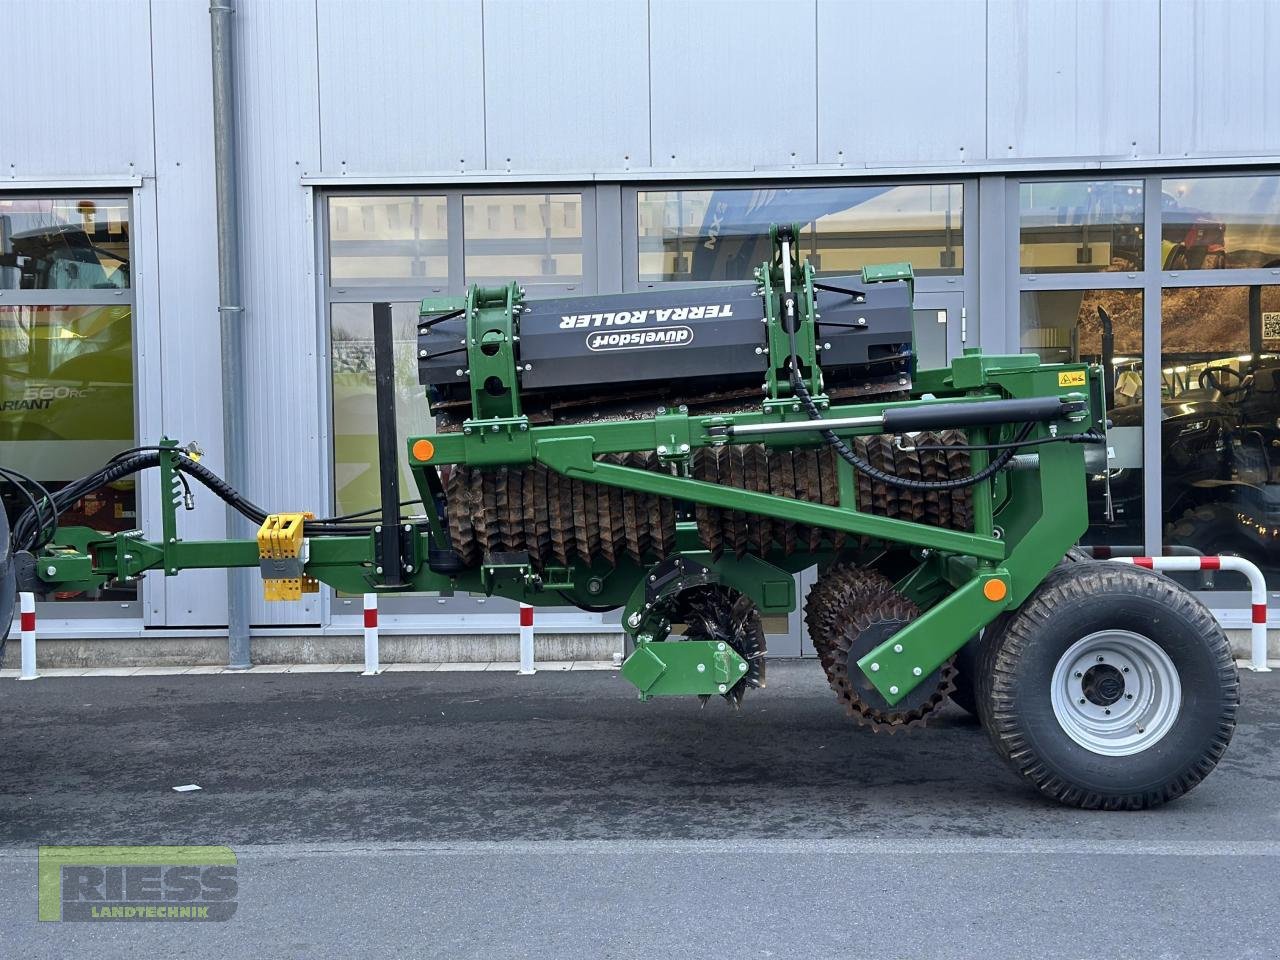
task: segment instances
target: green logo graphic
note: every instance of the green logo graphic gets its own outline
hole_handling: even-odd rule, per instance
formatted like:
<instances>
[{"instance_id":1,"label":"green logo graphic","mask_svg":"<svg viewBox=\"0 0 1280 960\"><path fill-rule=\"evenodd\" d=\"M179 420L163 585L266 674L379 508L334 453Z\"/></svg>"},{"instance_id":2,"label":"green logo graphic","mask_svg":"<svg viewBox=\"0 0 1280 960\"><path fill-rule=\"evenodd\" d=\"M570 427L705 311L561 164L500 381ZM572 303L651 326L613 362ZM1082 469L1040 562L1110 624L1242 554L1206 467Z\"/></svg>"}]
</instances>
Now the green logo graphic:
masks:
<instances>
[{"instance_id":1,"label":"green logo graphic","mask_svg":"<svg viewBox=\"0 0 1280 960\"><path fill-rule=\"evenodd\" d=\"M229 920L236 911L238 890L237 857L227 846L41 846L38 854L39 914L40 921L164 921L197 922Z\"/></svg>"}]
</instances>

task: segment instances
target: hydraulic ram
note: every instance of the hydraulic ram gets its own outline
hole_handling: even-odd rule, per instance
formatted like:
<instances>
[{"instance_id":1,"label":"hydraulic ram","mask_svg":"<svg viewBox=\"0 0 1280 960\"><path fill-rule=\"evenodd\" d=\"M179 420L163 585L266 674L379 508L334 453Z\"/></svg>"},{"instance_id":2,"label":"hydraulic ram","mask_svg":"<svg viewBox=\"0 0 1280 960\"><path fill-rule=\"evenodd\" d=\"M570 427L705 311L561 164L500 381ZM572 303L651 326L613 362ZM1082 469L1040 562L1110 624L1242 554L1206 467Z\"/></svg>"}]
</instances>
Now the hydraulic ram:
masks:
<instances>
[{"instance_id":1,"label":"hydraulic ram","mask_svg":"<svg viewBox=\"0 0 1280 960\"><path fill-rule=\"evenodd\" d=\"M871 428L894 434L948 428L975 426L991 426L1008 423L1046 422L1075 419L1087 409L1085 400L1059 397L1032 397L975 402L919 404L888 409L879 415L744 425L729 425L713 427L709 431L714 435L731 436L781 434L816 431Z\"/></svg>"}]
</instances>

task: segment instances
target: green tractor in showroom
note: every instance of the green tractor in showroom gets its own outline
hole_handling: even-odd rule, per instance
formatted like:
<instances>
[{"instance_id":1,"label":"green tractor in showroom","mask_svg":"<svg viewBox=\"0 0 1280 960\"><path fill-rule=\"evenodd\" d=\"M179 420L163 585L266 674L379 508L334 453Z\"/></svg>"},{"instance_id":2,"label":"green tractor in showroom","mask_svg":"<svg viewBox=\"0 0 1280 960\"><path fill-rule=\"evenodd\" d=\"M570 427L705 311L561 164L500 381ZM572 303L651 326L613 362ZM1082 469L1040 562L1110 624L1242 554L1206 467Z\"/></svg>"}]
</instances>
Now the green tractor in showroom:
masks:
<instances>
[{"instance_id":1,"label":"green tractor in showroom","mask_svg":"<svg viewBox=\"0 0 1280 960\"><path fill-rule=\"evenodd\" d=\"M14 520L9 575L22 590L90 589L105 582L199 567L257 567L268 599L294 600L323 583L345 592L467 591L540 605L619 611L632 648L619 672L644 700L663 695L722 699L735 706L767 680L764 616L785 615L803 602L809 631L836 702L855 723L887 734L922 726L955 697L976 711L1001 756L1041 793L1072 806L1109 809L1150 807L1184 794L1210 773L1232 738L1239 695L1237 671L1223 631L1197 598L1152 571L1085 560L1073 548L1088 525L1085 452L1100 446L1106 415L1102 373L1086 363L1046 364L1033 355L991 356L970 350L943 369L917 370L913 348L913 275L907 264L867 267L857 276L819 278L797 251L798 226L773 229L769 257L743 283L534 301L515 283L422 302L417 348L419 371L436 420L435 432L409 437L406 460L424 508L419 516L401 517L390 304L374 305L374 342L382 506L378 515L319 517L303 512L267 514L172 440L128 453L47 498L30 488L32 504ZM91 489L149 467L160 470L161 537L58 527L55 518ZM176 506L193 480L260 525L257 539L186 542L179 533ZM817 566L819 577L806 599L797 597L795 573Z\"/></svg>"}]
</instances>

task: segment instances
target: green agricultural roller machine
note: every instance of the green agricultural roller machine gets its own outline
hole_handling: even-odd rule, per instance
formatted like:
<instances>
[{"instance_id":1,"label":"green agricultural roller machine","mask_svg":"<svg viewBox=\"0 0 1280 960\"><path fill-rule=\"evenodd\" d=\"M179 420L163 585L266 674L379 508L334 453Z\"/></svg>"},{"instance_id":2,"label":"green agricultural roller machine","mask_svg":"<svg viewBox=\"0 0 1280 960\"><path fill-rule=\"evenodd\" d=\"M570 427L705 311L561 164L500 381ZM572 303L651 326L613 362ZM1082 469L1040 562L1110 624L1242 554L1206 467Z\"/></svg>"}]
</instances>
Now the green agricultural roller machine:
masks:
<instances>
[{"instance_id":1,"label":"green agricultural roller machine","mask_svg":"<svg viewBox=\"0 0 1280 960\"><path fill-rule=\"evenodd\" d=\"M1223 632L1202 604L1170 580L1139 568L1090 562L1074 547L1087 525L1086 462L1105 458L1106 415L1100 369L1081 364L1043 364L1033 355L990 356L968 349L945 369L917 370L912 349L913 276L906 264L864 268L860 276L819 278L797 252L797 227L772 229L772 255L746 282L550 300L529 300L519 285L470 289L464 298L423 300L418 336L418 370L431 402L437 430L395 449L390 306L375 307L382 512L343 517L265 512L200 464L197 449L168 440L121 455L101 470L50 495L26 482L28 508L14 520L8 582L38 592L94 589L109 581L204 567L260 567L267 599L293 599L323 583L343 592L466 591L538 604L618 611L631 643L620 673L646 698L676 694L738 703L766 680L764 616L785 615L798 605L795 573L817 566L818 578L802 603L809 634L836 700L856 724L888 733L924 725L949 699L978 716L1004 759L1047 796L1080 807L1143 808L1180 796L1210 773L1231 739L1238 701L1238 675ZM89 491L146 468L160 469L162 537L58 527L56 517ZM261 526L257 539L200 542L181 538L177 514L193 480ZM406 452L423 511L401 514L397 462ZM7 624L13 593L9 586L0 615Z\"/></svg>"}]
</instances>

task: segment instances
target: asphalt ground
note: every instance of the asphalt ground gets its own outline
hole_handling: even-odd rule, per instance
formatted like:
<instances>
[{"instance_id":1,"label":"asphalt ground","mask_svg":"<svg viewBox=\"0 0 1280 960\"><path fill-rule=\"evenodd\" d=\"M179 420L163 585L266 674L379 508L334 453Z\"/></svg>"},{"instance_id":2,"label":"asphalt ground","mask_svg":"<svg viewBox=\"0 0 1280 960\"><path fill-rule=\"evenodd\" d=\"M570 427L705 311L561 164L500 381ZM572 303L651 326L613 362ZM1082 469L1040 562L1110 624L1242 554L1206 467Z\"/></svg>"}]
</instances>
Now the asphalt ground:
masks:
<instances>
[{"instance_id":1,"label":"asphalt ground","mask_svg":"<svg viewBox=\"0 0 1280 960\"><path fill-rule=\"evenodd\" d=\"M585 958L661 956L947 958L1275 958L1280 952L1272 921L1280 912L1280 674L1245 676L1239 729L1219 769L1187 797L1154 812L1094 814L1045 802L999 762L979 725L951 707L920 733L889 737L855 729L836 706L815 663L774 662L767 690L750 695L742 710L678 699L640 704L615 672L500 673L286 674L50 679L0 682L0 957L14 956ZM43 844L227 844L238 854L238 907L226 923L41 923L36 920L36 848ZM190 782L203 789L180 795L171 787Z\"/></svg>"}]
</instances>

